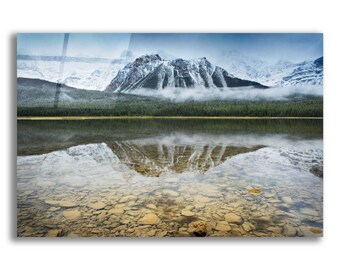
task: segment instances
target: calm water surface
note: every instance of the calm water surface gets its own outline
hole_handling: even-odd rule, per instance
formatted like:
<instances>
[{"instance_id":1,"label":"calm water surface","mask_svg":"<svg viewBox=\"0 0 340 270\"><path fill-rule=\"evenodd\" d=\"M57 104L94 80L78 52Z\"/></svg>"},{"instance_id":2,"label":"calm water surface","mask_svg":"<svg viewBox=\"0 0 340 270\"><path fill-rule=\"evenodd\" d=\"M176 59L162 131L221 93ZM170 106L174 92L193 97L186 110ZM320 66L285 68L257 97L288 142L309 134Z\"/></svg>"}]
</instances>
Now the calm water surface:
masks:
<instances>
[{"instance_id":1,"label":"calm water surface","mask_svg":"<svg viewBox=\"0 0 340 270\"><path fill-rule=\"evenodd\" d=\"M24 237L39 236L113 236L149 237L178 236L245 236L249 237L274 236L321 236L323 232L323 135L322 120L145 120L50 121L18 121L17 186L17 234Z\"/></svg>"}]
</instances>

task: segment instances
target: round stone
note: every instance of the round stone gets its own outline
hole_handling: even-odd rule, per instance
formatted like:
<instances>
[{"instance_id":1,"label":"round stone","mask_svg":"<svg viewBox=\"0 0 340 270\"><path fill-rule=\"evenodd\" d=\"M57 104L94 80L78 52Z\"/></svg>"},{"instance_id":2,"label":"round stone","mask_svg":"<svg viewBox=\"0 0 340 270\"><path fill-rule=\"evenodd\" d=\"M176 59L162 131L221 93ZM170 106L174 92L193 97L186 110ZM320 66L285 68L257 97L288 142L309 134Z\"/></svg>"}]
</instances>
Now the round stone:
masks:
<instances>
[{"instance_id":1,"label":"round stone","mask_svg":"<svg viewBox=\"0 0 340 270\"><path fill-rule=\"evenodd\" d=\"M114 208L110 210L107 212L110 214L116 215L123 214L125 211L121 208Z\"/></svg>"},{"instance_id":2,"label":"round stone","mask_svg":"<svg viewBox=\"0 0 340 270\"><path fill-rule=\"evenodd\" d=\"M308 228L310 229L308 230L314 234L321 234L322 232L323 231L319 228L315 227L310 227L312 228Z\"/></svg>"},{"instance_id":3,"label":"round stone","mask_svg":"<svg viewBox=\"0 0 340 270\"><path fill-rule=\"evenodd\" d=\"M196 221L189 224L188 230L185 228L180 228L179 232L180 231L182 233L187 233L186 230L189 232L192 232L195 236L200 237L205 237L207 234L210 227L207 222L203 221Z\"/></svg>"},{"instance_id":4,"label":"round stone","mask_svg":"<svg viewBox=\"0 0 340 270\"><path fill-rule=\"evenodd\" d=\"M148 213L150 214L146 214L145 216L138 220L139 225L140 224L147 225L159 224L161 221L158 216L152 213Z\"/></svg>"},{"instance_id":5,"label":"round stone","mask_svg":"<svg viewBox=\"0 0 340 270\"><path fill-rule=\"evenodd\" d=\"M181 211L181 215L188 217L191 217L195 215L196 214L192 212L189 210L185 209Z\"/></svg>"},{"instance_id":6,"label":"round stone","mask_svg":"<svg viewBox=\"0 0 340 270\"><path fill-rule=\"evenodd\" d=\"M90 204L89 207L93 209L98 210L102 209L106 207L106 204L102 202L96 202L98 203Z\"/></svg>"},{"instance_id":7,"label":"round stone","mask_svg":"<svg viewBox=\"0 0 340 270\"><path fill-rule=\"evenodd\" d=\"M157 208L156 205L152 204L147 204L146 207L150 209L156 209Z\"/></svg>"},{"instance_id":8,"label":"round stone","mask_svg":"<svg viewBox=\"0 0 340 270\"><path fill-rule=\"evenodd\" d=\"M276 234L281 234L282 232L282 228L273 226L271 226L267 228L267 230Z\"/></svg>"},{"instance_id":9,"label":"round stone","mask_svg":"<svg viewBox=\"0 0 340 270\"><path fill-rule=\"evenodd\" d=\"M281 198L283 202L284 202L288 204L292 204L293 203L293 199L292 201L291 197L285 196Z\"/></svg>"},{"instance_id":10,"label":"round stone","mask_svg":"<svg viewBox=\"0 0 340 270\"><path fill-rule=\"evenodd\" d=\"M233 213L228 213L230 214L226 214L225 219L226 221L230 223L234 223L240 225L243 223L243 218Z\"/></svg>"},{"instance_id":11,"label":"round stone","mask_svg":"<svg viewBox=\"0 0 340 270\"><path fill-rule=\"evenodd\" d=\"M294 226L289 225L285 225L284 228L284 235L288 237L293 237L295 236L297 232L296 228L292 227Z\"/></svg>"},{"instance_id":12,"label":"round stone","mask_svg":"<svg viewBox=\"0 0 340 270\"><path fill-rule=\"evenodd\" d=\"M156 232L157 231L153 229L153 230L148 231L147 234L149 237L155 236Z\"/></svg>"},{"instance_id":13,"label":"round stone","mask_svg":"<svg viewBox=\"0 0 340 270\"><path fill-rule=\"evenodd\" d=\"M119 203L124 203L132 200L136 197L132 195L130 195L122 197L119 201Z\"/></svg>"},{"instance_id":14,"label":"round stone","mask_svg":"<svg viewBox=\"0 0 340 270\"><path fill-rule=\"evenodd\" d=\"M57 237L61 236L62 230L63 229L55 229L48 231L48 233L46 235L46 237Z\"/></svg>"},{"instance_id":15,"label":"round stone","mask_svg":"<svg viewBox=\"0 0 340 270\"><path fill-rule=\"evenodd\" d=\"M252 224L248 222L244 222L242 225L243 230L247 232L249 232L253 230L255 230L255 226Z\"/></svg>"},{"instance_id":16,"label":"round stone","mask_svg":"<svg viewBox=\"0 0 340 270\"><path fill-rule=\"evenodd\" d=\"M69 220L74 220L79 219L81 215L80 211L76 210L66 210L68 211L64 211L63 214L64 217Z\"/></svg>"},{"instance_id":17,"label":"round stone","mask_svg":"<svg viewBox=\"0 0 340 270\"><path fill-rule=\"evenodd\" d=\"M205 207L205 204L203 203L198 203L194 205L194 208L197 209L201 209Z\"/></svg>"},{"instance_id":18,"label":"round stone","mask_svg":"<svg viewBox=\"0 0 340 270\"><path fill-rule=\"evenodd\" d=\"M218 222L215 228L215 230L222 231L230 231L231 229L231 228L228 222L224 221L219 221L221 222Z\"/></svg>"},{"instance_id":19,"label":"round stone","mask_svg":"<svg viewBox=\"0 0 340 270\"><path fill-rule=\"evenodd\" d=\"M273 193L264 193L264 197L268 199L271 198L275 197L277 195Z\"/></svg>"},{"instance_id":20,"label":"round stone","mask_svg":"<svg viewBox=\"0 0 340 270\"><path fill-rule=\"evenodd\" d=\"M303 214L313 216L317 216L315 217L319 216L319 213L315 210L311 208L303 208L299 211Z\"/></svg>"}]
</instances>

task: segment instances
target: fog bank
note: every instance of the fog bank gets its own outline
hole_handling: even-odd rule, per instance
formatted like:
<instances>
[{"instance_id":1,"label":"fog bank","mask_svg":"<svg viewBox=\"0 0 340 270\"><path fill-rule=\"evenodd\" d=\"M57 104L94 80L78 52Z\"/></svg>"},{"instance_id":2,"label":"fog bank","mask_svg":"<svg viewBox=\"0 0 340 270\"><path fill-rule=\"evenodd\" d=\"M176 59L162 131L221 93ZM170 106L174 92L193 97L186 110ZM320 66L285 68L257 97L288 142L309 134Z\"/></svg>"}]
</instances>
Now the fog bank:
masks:
<instances>
[{"instance_id":1,"label":"fog bank","mask_svg":"<svg viewBox=\"0 0 340 270\"><path fill-rule=\"evenodd\" d=\"M170 99L170 100L175 102L194 101L223 100L287 100L297 95L306 96L304 95L323 96L323 90L322 86L291 86L289 87L276 87L265 89L257 89L252 87L234 88L225 88L221 89L217 88L180 88L150 89L139 89L129 90L128 93L133 94L147 96Z\"/></svg>"}]
</instances>

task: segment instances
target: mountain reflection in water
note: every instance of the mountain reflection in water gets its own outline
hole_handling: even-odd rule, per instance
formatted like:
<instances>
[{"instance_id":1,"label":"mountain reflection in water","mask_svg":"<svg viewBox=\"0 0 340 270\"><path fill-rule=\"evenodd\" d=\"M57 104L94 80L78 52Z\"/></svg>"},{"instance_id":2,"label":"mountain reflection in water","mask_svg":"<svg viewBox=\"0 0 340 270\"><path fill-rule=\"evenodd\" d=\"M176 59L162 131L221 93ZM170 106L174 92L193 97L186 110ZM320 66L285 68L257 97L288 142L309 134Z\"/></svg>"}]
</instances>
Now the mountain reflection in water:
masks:
<instances>
[{"instance_id":1,"label":"mountain reflection in water","mask_svg":"<svg viewBox=\"0 0 340 270\"><path fill-rule=\"evenodd\" d=\"M105 121L18 121L17 194L17 216L18 236L192 236L321 236L323 224L323 195L322 184L323 152L322 121L316 120L156 120L109 120ZM195 232L196 228L204 229L203 234Z\"/></svg>"}]
</instances>

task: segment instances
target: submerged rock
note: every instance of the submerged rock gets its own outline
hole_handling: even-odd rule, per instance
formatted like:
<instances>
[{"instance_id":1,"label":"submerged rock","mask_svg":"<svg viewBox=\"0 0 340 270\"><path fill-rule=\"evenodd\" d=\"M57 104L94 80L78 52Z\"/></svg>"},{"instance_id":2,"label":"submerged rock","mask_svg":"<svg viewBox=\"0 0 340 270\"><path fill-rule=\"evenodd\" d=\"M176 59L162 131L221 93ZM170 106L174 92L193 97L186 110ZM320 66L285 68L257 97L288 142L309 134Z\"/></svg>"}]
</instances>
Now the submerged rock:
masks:
<instances>
[{"instance_id":1,"label":"submerged rock","mask_svg":"<svg viewBox=\"0 0 340 270\"><path fill-rule=\"evenodd\" d=\"M309 171L316 176L321 177L319 178L323 178L323 167L321 166L312 166Z\"/></svg>"},{"instance_id":2,"label":"submerged rock","mask_svg":"<svg viewBox=\"0 0 340 270\"><path fill-rule=\"evenodd\" d=\"M151 230L147 232L147 236L152 237L156 235L156 230L152 229L154 230Z\"/></svg>"},{"instance_id":3,"label":"submerged rock","mask_svg":"<svg viewBox=\"0 0 340 270\"><path fill-rule=\"evenodd\" d=\"M257 189L249 189L248 191L249 193L257 195L261 193L261 190Z\"/></svg>"},{"instance_id":4,"label":"submerged rock","mask_svg":"<svg viewBox=\"0 0 340 270\"><path fill-rule=\"evenodd\" d=\"M196 203L194 206L195 209L201 209L205 207L205 204L203 203Z\"/></svg>"},{"instance_id":5,"label":"submerged rock","mask_svg":"<svg viewBox=\"0 0 340 270\"><path fill-rule=\"evenodd\" d=\"M315 210L311 208L303 208L299 210L301 211L300 212L303 214L317 217L319 216L319 213Z\"/></svg>"},{"instance_id":6,"label":"submerged rock","mask_svg":"<svg viewBox=\"0 0 340 270\"><path fill-rule=\"evenodd\" d=\"M60 207L52 207L47 210L53 212L60 210L62 208Z\"/></svg>"},{"instance_id":7,"label":"submerged rock","mask_svg":"<svg viewBox=\"0 0 340 270\"><path fill-rule=\"evenodd\" d=\"M68 211L64 211L63 214L64 217L69 220L75 220L80 218L81 216L81 215L80 211L76 210L66 210Z\"/></svg>"},{"instance_id":8,"label":"submerged rock","mask_svg":"<svg viewBox=\"0 0 340 270\"><path fill-rule=\"evenodd\" d=\"M138 220L139 225L140 224L147 225L159 224L161 221L158 216L152 213L148 213L150 214L146 214L145 216Z\"/></svg>"},{"instance_id":9,"label":"submerged rock","mask_svg":"<svg viewBox=\"0 0 340 270\"><path fill-rule=\"evenodd\" d=\"M252 224L248 222L244 222L242 225L243 230L247 232L249 232L255 230L255 226Z\"/></svg>"},{"instance_id":10,"label":"submerged rock","mask_svg":"<svg viewBox=\"0 0 340 270\"><path fill-rule=\"evenodd\" d=\"M121 208L114 208L110 210L109 209L108 214L110 214L117 215L122 214L126 211L125 210Z\"/></svg>"},{"instance_id":11,"label":"submerged rock","mask_svg":"<svg viewBox=\"0 0 340 270\"><path fill-rule=\"evenodd\" d=\"M308 237L311 236L313 237L318 236L322 236L322 230L320 228L312 227L303 226L299 226L300 234L300 235Z\"/></svg>"},{"instance_id":12,"label":"submerged rock","mask_svg":"<svg viewBox=\"0 0 340 270\"><path fill-rule=\"evenodd\" d=\"M200 237L205 237L207 235L209 228L209 226L207 222L203 221L196 221L189 224L188 232L192 232L195 236Z\"/></svg>"},{"instance_id":13,"label":"submerged rock","mask_svg":"<svg viewBox=\"0 0 340 270\"><path fill-rule=\"evenodd\" d=\"M55 229L48 231L48 233L44 236L49 237L57 237L61 236L62 232L62 229Z\"/></svg>"},{"instance_id":14,"label":"submerged rock","mask_svg":"<svg viewBox=\"0 0 340 270\"><path fill-rule=\"evenodd\" d=\"M58 207L70 208L77 207L79 204L76 203L71 201L62 201L50 200L46 200L45 203L51 206Z\"/></svg>"},{"instance_id":15,"label":"submerged rock","mask_svg":"<svg viewBox=\"0 0 340 270\"><path fill-rule=\"evenodd\" d=\"M234 223L240 225L243 223L243 218L233 213L228 213L230 214L226 214L225 219L226 221L230 223Z\"/></svg>"},{"instance_id":16,"label":"submerged rock","mask_svg":"<svg viewBox=\"0 0 340 270\"><path fill-rule=\"evenodd\" d=\"M267 228L267 232L268 231L272 232L276 234L281 234L282 232L282 228L278 227L271 226Z\"/></svg>"},{"instance_id":17,"label":"submerged rock","mask_svg":"<svg viewBox=\"0 0 340 270\"><path fill-rule=\"evenodd\" d=\"M264 197L268 199L275 197L277 195L274 193L266 193L265 192Z\"/></svg>"},{"instance_id":18,"label":"submerged rock","mask_svg":"<svg viewBox=\"0 0 340 270\"><path fill-rule=\"evenodd\" d=\"M189 210L185 209L181 211L181 215L188 217L191 217L195 215L196 214L192 212Z\"/></svg>"},{"instance_id":19,"label":"submerged rock","mask_svg":"<svg viewBox=\"0 0 340 270\"><path fill-rule=\"evenodd\" d=\"M322 232L323 231L319 228L315 227L311 227L310 229L309 227L309 231L315 234L321 234Z\"/></svg>"},{"instance_id":20,"label":"submerged rock","mask_svg":"<svg viewBox=\"0 0 340 270\"><path fill-rule=\"evenodd\" d=\"M293 202L292 198L288 196L285 196L281 198L284 203L288 204L292 204Z\"/></svg>"},{"instance_id":21,"label":"submerged rock","mask_svg":"<svg viewBox=\"0 0 340 270\"><path fill-rule=\"evenodd\" d=\"M134 199L136 197L132 195L130 195L122 197L119 201L119 203L125 203Z\"/></svg>"},{"instance_id":22,"label":"submerged rock","mask_svg":"<svg viewBox=\"0 0 340 270\"><path fill-rule=\"evenodd\" d=\"M147 204L146 207L150 209L157 209L156 205L152 204Z\"/></svg>"},{"instance_id":23,"label":"submerged rock","mask_svg":"<svg viewBox=\"0 0 340 270\"><path fill-rule=\"evenodd\" d=\"M166 189L162 191L162 194L165 195L169 196L178 197L179 195L179 193L173 190L167 189Z\"/></svg>"},{"instance_id":24,"label":"submerged rock","mask_svg":"<svg viewBox=\"0 0 340 270\"><path fill-rule=\"evenodd\" d=\"M96 210L100 210L106 207L106 204L101 202L96 202L98 203L90 204L89 207Z\"/></svg>"},{"instance_id":25,"label":"submerged rock","mask_svg":"<svg viewBox=\"0 0 340 270\"><path fill-rule=\"evenodd\" d=\"M258 217L254 217L253 220L260 224L270 223L271 221L271 217L269 216L262 216Z\"/></svg>"},{"instance_id":26,"label":"submerged rock","mask_svg":"<svg viewBox=\"0 0 340 270\"><path fill-rule=\"evenodd\" d=\"M221 221L219 222L218 222L215 228L215 230L222 231L226 231L226 232L231 230L231 228L228 222L226 221Z\"/></svg>"},{"instance_id":27,"label":"submerged rock","mask_svg":"<svg viewBox=\"0 0 340 270\"><path fill-rule=\"evenodd\" d=\"M285 225L284 228L283 234L288 237L292 237L296 236L297 231L296 228L292 227L294 226L289 225Z\"/></svg>"}]
</instances>

